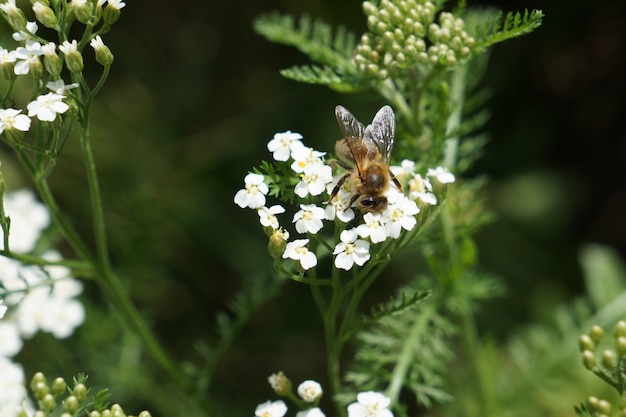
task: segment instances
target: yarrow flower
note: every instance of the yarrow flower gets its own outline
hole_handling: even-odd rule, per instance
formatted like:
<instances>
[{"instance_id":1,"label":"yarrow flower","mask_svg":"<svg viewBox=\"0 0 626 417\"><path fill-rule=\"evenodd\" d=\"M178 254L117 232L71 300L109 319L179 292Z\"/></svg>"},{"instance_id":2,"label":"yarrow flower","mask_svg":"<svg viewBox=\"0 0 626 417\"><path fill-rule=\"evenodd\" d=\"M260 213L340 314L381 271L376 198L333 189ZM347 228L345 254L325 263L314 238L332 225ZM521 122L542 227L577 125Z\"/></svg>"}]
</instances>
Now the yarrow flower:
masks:
<instances>
[{"instance_id":1,"label":"yarrow flower","mask_svg":"<svg viewBox=\"0 0 626 417\"><path fill-rule=\"evenodd\" d=\"M362 267L370 258L370 252L369 254L370 245L368 241L358 239L358 234L356 229L343 230L340 236L341 242L337 244L333 252L336 256L334 265L338 268L346 270L350 270L354 264Z\"/></svg>"},{"instance_id":2,"label":"yarrow flower","mask_svg":"<svg viewBox=\"0 0 626 417\"><path fill-rule=\"evenodd\" d=\"M303 269L306 270L313 268L317 265L317 259L315 254L309 250L306 246L310 239L298 239L291 242L287 243L285 250L282 256L285 259L289 258L298 261Z\"/></svg>"},{"instance_id":3,"label":"yarrow flower","mask_svg":"<svg viewBox=\"0 0 626 417\"><path fill-rule=\"evenodd\" d=\"M438 167L434 169L428 169L427 176L434 177L442 184L447 184L455 182L455 176L451 173L446 168L442 167Z\"/></svg>"},{"instance_id":4,"label":"yarrow flower","mask_svg":"<svg viewBox=\"0 0 626 417\"><path fill-rule=\"evenodd\" d=\"M432 192L432 185L428 178L424 178L419 174L415 174L408 184L409 186L409 195L411 199L416 200L420 200L425 203L431 205L437 204L437 200L436 196Z\"/></svg>"},{"instance_id":5,"label":"yarrow flower","mask_svg":"<svg viewBox=\"0 0 626 417\"><path fill-rule=\"evenodd\" d=\"M4 300L0 299L0 318L3 318L7 310L7 306L3 304L4 302Z\"/></svg>"},{"instance_id":6,"label":"yarrow flower","mask_svg":"<svg viewBox=\"0 0 626 417\"><path fill-rule=\"evenodd\" d=\"M352 403L347 407L348 417L393 417L393 413L388 408L390 404L390 399L381 393L370 391L357 394L357 402Z\"/></svg>"},{"instance_id":7,"label":"yarrow flower","mask_svg":"<svg viewBox=\"0 0 626 417\"><path fill-rule=\"evenodd\" d=\"M301 134L289 131L280 133L276 133L271 141L269 141L267 145L268 150L273 153L273 158L277 161L286 162L291 156L291 152L295 149L303 146L301 142L302 136Z\"/></svg>"},{"instance_id":8,"label":"yarrow flower","mask_svg":"<svg viewBox=\"0 0 626 417\"><path fill-rule=\"evenodd\" d=\"M317 150L305 146L300 143L301 146L294 147L292 150L291 156L294 161L291 165L292 170L297 173L303 173L308 166L313 165L323 165L322 157L326 154Z\"/></svg>"},{"instance_id":9,"label":"yarrow flower","mask_svg":"<svg viewBox=\"0 0 626 417\"><path fill-rule=\"evenodd\" d=\"M65 113L70 107L62 101L66 97L62 95L51 92L47 94L38 96L36 100L31 102L27 106L28 112L28 116L32 117L35 116L41 121L53 122L56 118L57 114Z\"/></svg>"},{"instance_id":10,"label":"yarrow flower","mask_svg":"<svg viewBox=\"0 0 626 417\"><path fill-rule=\"evenodd\" d=\"M273 401L268 401L257 406L255 412L255 417L283 417L287 411L287 407L283 400Z\"/></svg>"},{"instance_id":11,"label":"yarrow flower","mask_svg":"<svg viewBox=\"0 0 626 417\"><path fill-rule=\"evenodd\" d=\"M315 407L305 410L299 411L296 415L296 417L325 417L325 415L319 407Z\"/></svg>"},{"instance_id":12,"label":"yarrow flower","mask_svg":"<svg viewBox=\"0 0 626 417\"><path fill-rule=\"evenodd\" d=\"M323 221L325 214L325 210L312 204L310 205L300 205L301 210L295 213L293 220L298 233L307 233L316 234L323 226Z\"/></svg>"},{"instance_id":13,"label":"yarrow flower","mask_svg":"<svg viewBox=\"0 0 626 417\"><path fill-rule=\"evenodd\" d=\"M36 41L31 41L26 43L26 47L18 47L15 52L15 56L18 61L15 65L14 70L15 75L25 75L29 73L32 68L36 68L40 64L39 57L44 53L41 48L41 44Z\"/></svg>"},{"instance_id":14,"label":"yarrow flower","mask_svg":"<svg viewBox=\"0 0 626 417\"><path fill-rule=\"evenodd\" d=\"M265 196L269 191L268 185L264 183L264 176L260 174L250 173L244 178L245 188L237 192L234 198L234 202L242 208L248 207L253 209L257 209L264 206L266 200Z\"/></svg>"},{"instance_id":15,"label":"yarrow flower","mask_svg":"<svg viewBox=\"0 0 626 417\"><path fill-rule=\"evenodd\" d=\"M331 182L333 178L332 173L332 169L330 166L319 163L320 164L307 164L301 176L301 181L295 186L295 194L302 198L306 197L308 195L317 196L323 193L327 184Z\"/></svg>"},{"instance_id":16,"label":"yarrow flower","mask_svg":"<svg viewBox=\"0 0 626 417\"><path fill-rule=\"evenodd\" d=\"M407 199L404 194L398 193L396 199L389 200L391 203L388 207L383 216L386 229L388 236L395 239L399 237L402 229L409 231L413 229L417 222L415 216L420 211L415 201Z\"/></svg>"},{"instance_id":17,"label":"yarrow flower","mask_svg":"<svg viewBox=\"0 0 626 417\"><path fill-rule=\"evenodd\" d=\"M46 88L47 88L53 92L60 95L64 95L66 91L70 89L76 88L80 85L77 83L73 83L66 85L64 81L61 79L59 79L54 81L50 81L46 84Z\"/></svg>"},{"instance_id":18,"label":"yarrow flower","mask_svg":"<svg viewBox=\"0 0 626 417\"><path fill-rule=\"evenodd\" d=\"M22 115L20 110L10 108L6 109L0 109L0 134L6 130L11 130L28 131L30 127L31 121L29 117L23 114Z\"/></svg>"},{"instance_id":19,"label":"yarrow flower","mask_svg":"<svg viewBox=\"0 0 626 417\"><path fill-rule=\"evenodd\" d=\"M305 380L298 386L297 391L298 394L305 402L312 403L320 399L323 393L321 385L317 381L311 380Z\"/></svg>"},{"instance_id":20,"label":"yarrow flower","mask_svg":"<svg viewBox=\"0 0 626 417\"><path fill-rule=\"evenodd\" d=\"M374 213L368 212L363 216L364 224L357 226L357 232L360 237L365 238L369 238L372 243L379 243L384 241L388 237L386 229L382 221L382 217L381 213Z\"/></svg>"},{"instance_id":21,"label":"yarrow flower","mask_svg":"<svg viewBox=\"0 0 626 417\"><path fill-rule=\"evenodd\" d=\"M265 227L270 227L275 230L279 228L278 218L276 218L276 214L281 214L285 212L285 208L279 205L275 205L269 208L263 206L257 210L260 220L261 225Z\"/></svg>"}]
</instances>

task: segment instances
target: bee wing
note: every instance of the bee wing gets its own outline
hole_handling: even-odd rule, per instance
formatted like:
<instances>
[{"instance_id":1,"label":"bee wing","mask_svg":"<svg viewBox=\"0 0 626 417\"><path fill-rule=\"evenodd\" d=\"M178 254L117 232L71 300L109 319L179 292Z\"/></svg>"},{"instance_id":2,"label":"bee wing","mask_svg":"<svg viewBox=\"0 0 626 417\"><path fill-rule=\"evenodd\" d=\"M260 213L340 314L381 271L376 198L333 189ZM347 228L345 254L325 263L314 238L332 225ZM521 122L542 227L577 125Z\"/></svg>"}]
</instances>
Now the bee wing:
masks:
<instances>
[{"instance_id":1,"label":"bee wing","mask_svg":"<svg viewBox=\"0 0 626 417\"><path fill-rule=\"evenodd\" d=\"M342 105L337 105L335 109L335 113L338 124L343 138L363 138L365 130L364 125L360 122L346 109Z\"/></svg>"},{"instance_id":2,"label":"bee wing","mask_svg":"<svg viewBox=\"0 0 626 417\"><path fill-rule=\"evenodd\" d=\"M385 164L389 165L390 155L393 147L395 135L395 115L391 107L387 105L385 105L377 112L371 124L365 128L364 141L369 149L372 145L377 151Z\"/></svg>"},{"instance_id":3,"label":"bee wing","mask_svg":"<svg viewBox=\"0 0 626 417\"><path fill-rule=\"evenodd\" d=\"M356 165L359 172L363 162L370 152L364 152L363 145L363 140L365 132L365 128L363 124L356 119L347 109L340 105L335 107L335 114L343 139L337 142L335 147L337 155L342 161L350 165Z\"/></svg>"}]
</instances>

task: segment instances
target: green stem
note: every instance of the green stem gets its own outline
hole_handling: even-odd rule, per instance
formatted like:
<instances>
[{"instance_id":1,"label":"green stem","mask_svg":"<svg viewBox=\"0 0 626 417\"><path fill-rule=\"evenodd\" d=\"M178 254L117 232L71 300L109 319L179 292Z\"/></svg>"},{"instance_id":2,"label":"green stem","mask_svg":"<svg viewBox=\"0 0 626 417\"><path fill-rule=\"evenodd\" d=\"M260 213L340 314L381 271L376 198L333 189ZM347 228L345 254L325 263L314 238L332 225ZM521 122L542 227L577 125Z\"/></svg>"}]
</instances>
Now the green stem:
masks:
<instances>
[{"instance_id":1,"label":"green stem","mask_svg":"<svg viewBox=\"0 0 626 417\"><path fill-rule=\"evenodd\" d=\"M391 400L392 405L397 402L403 383L410 368L411 363L414 359L415 355L415 350L418 345L418 341L424 334L424 332L435 310L434 303L429 303L418 319L408 331L403 343L403 347L392 373L391 381L387 389L386 394Z\"/></svg>"},{"instance_id":2,"label":"green stem","mask_svg":"<svg viewBox=\"0 0 626 417\"><path fill-rule=\"evenodd\" d=\"M467 65L461 66L452 73L450 92L450 105L452 109L450 115L447 120L446 129L446 136L448 136L445 145L443 165L452 171L456 165L456 161L459 142L458 130L461 124L464 103L467 72Z\"/></svg>"},{"instance_id":3,"label":"green stem","mask_svg":"<svg viewBox=\"0 0 626 417\"><path fill-rule=\"evenodd\" d=\"M480 365L481 361L480 346L473 317L469 314L465 314L461 316L462 322L462 327L461 327L463 343L465 351L465 357L470 366L470 371L472 375L471 379L474 383L475 391L477 398L476 403L481 405L482 409L479 414L486 417L498 414L494 411L492 399L496 397L489 395L489 389Z\"/></svg>"}]
</instances>

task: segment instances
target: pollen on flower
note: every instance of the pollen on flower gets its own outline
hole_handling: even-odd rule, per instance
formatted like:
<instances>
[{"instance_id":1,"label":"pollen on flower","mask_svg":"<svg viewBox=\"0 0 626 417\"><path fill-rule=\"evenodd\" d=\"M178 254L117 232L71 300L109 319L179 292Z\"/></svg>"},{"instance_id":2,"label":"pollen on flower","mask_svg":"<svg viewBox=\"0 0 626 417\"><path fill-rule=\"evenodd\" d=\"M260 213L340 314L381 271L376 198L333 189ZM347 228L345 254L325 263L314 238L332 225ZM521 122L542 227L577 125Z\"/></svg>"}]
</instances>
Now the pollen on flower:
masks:
<instances>
[{"instance_id":1,"label":"pollen on flower","mask_svg":"<svg viewBox=\"0 0 626 417\"><path fill-rule=\"evenodd\" d=\"M337 244L332 255L336 255L335 262L335 266L340 269L349 270L356 264L359 266L363 266L370 258L369 250L371 245L365 240L358 239L358 234L356 228L342 231L340 238L341 242Z\"/></svg>"},{"instance_id":2,"label":"pollen on flower","mask_svg":"<svg viewBox=\"0 0 626 417\"><path fill-rule=\"evenodd\" d=\"M321 385L317 381L311 380L306 380L299 385L297 389L298 394L305 402L312 403L316 401L322 396L323 392Z\"/></svg>"},{"instance_id":3,"label":"pollen on flower","mask_svg":"<svg viewBox=\"0 0 626 417\"><path fill-rule=\"evenodd\" d=\"M269 192L269 188L264 182L264 176L260 174L250 173L244 178L245 188L237 192L234 198L234 202L242 208L248 207L253 209L257 209L263 207L266 201L265 195Z\"/></svg>"},{"instance_id":4,"label":"pollen on flower","mask_svg":"<svg viewBox=\"0 0 626 417\"><path fill-rule=\"evenodd\" d=\"M296 229L300 233L309 233L316 234L323 226L323 220L325 216L325 210L312 204L310 205L300 205L301 210L295 213L293 219Z\"/></svg>"},{"instance_id":5,"label":"pollen on flower","mask_svg":"<svg viewBox=\"0 0 626 417\"><path fill-rule=\"evenodd\" d=\"M387 237L387 232L382 220L382 216L381 213L374 213L368 212L363 216L364 224L357 226L357 232L360 237L365 238L369 238L372 243L379 243L384 241Z\"/></svg>"},{"instance_id":6,"label":"pollen on flower","mask_svg":"<svg viewBox=\"0 0 626 417\"><path fill-rule=\"evenodd\" d=\"M301 176L301 181L296 186L294 191L299 197L303 198L308 195L317 196L323 193L326 187L326 185L332 181L332 170L330 166L320 163L315 164L307 164Z\"/></svg>"},{"instance_id":7,"label":"pollen on flower","mask_svg":"<svg viewBox=\"0 0 626 417\"><path fill-rule=\"evenodd\" d=\"M265 227L270 227L275 230L279 228L279 223L276 214L281 214L285 212L285 209L279 205L275 205L269 208L263 206L257 210L260 220L261 225Z\"/></svg>"},{"instance_id":8,"label":"pollen on flower","mask_svg":"<svg viewBox=\"0 0 626 417\"><path fill-rule=\"evenodd\" d=\"M414 216L420 212L415 201L409 199L403 194L397 193L401 195L395 200L390 200L391 203L383 214L384 222L388 236L394 238L398 238L402 229L408 230L412 230L415 226L417 222Z\"/></svg>"},{"instance_id":9,"label":"pollen on flower","mask_svg":"<svg viewBox=\"0 0 626 417\"><path fill-rule=\"evenodd\" d=\"M317 265L317 259L314 253L310 251L306 246L310 239L299 239L291 242L287 243L285 250L282 257L285 259L289 258L298 261L303 269L306 270L313 268Z\"/></svg>"},{"instance_id":10,"label":"pollen on flower","mask_svg":"<svg viewBox=\"0 0 626 417\"><path fill-rule=\"evenodd\" d=\"M255 412L255 417L283 417L287 411L287 407L283 400L279 400L273 402L269 401L260 404L256 407Z\"/></svg>"},{"instance_id":11,"label":"pollen on flower","mask_svg":"<svg viewBox=\"0 0 626 417\"><path fill-rule=\"evenodd\" d=\"M285 162L291 157L292 152L296 149L303 147L302 143L299 141L303 138L301 134L289 131L280 133L276 133L271 141L269 141L267 145L268 150L273 153L273 157L276 161Z\"/></svg>"},{"instance_id":12,"label":"pollen on flower","mask_svg":"<svg viewBox=\"0 0 626 417\"><path fill-rule=\"evenodd\" d=\"M323 163L322 157L326 154L324 153L305 146L300 143L301 146L292 149L291 157L294 161L291 165L292 170L297 173L303 173L308 166L313 165L322 165Z\"/></svg>"},{"instance_id":13,"label":"pollen on flower","mask_svg":"<svg viewBox=\"0 0 626 417\"><path fill-rule=\"evenodd\" d=\"M27 105L28 113L30 117L36 116L41 121L46 121L51 122L55 120L57 115L64 113L69 109L68 105L62 101L66 97L52 92L47 94L38 96L36 100L31 102Z\"/></svg>"}]
</instances>

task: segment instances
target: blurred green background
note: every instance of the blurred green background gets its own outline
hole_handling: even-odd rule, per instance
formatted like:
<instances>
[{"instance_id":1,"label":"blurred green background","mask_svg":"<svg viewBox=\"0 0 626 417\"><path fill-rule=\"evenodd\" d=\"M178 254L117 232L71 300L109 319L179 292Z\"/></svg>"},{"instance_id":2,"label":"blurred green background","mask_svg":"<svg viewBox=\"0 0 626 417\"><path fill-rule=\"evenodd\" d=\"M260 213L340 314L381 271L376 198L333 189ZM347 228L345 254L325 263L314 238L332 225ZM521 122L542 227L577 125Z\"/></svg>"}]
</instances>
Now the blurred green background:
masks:
<instances>
[{"instance_id":1,"label":"blurred green background","mask_svg":"<svg viewBox=\"0 0 626 417\"><path fill-rule=\"evenodd\" d=\"M302 133L307 144L326 151L338 136L332 108L339 102L365 120L382 104L363 96L342 96L323 87L299 84L280 77L278 69L308 62L298 51L269 43L253 32L252 21L259 14L275 10L296 15L307 13L335 25L344 24L359 35L366 29L360 1L304 0L163 1L128 0L120 19L103 39L115 55L114 69L93 110L93 141L101 178L114 262L161 339L177 358L194 358L196 340L212 341L215 316L241 286L243 276L262 278L272 268L256 213L236 207L232 199L248 170L269 157L265 145L275 132L290 130ZM503 339L514 328L544 316L553 306L583 292L578 251L586 241L610 245L626 256L626 126L624 122L626 86L626 3L622 0L572 2L563 0L469 1L469 6L493 6L507 11L540 8L546 15L544 26L531 35L496 46L485 82L492 91L492 117L487 127L491 139L484 156L467 176L490 175L489 202L500 218L476 236L485 268L501 276L510 292L486 306L480 322L481 331ZM306 287L288 282L274 300L266 304L244 329L217 369L215 390L227 407L251 414L256 404L272 397L265 377L282 368L296 381L324 376L322 329ZM115 400L129 405L129 412L152 405L142 387L142 375L125 375L123 360L140 362L131 339L119 332L96 288L88 283L85 298L91 300L86 328L96 325L98 332L80 329L63 354L65 344L40 335L19 356L29 372L41 369L67 377L84 370L94 384L111 387ZM77 143L72 143L51 180L63 207L74 216L76 225L88 236L90 229L84 176ZM29 185L25 179L8 180L10 186ZM43 342L57 348L41 353Z\"/></svg>"}]
</instances>

